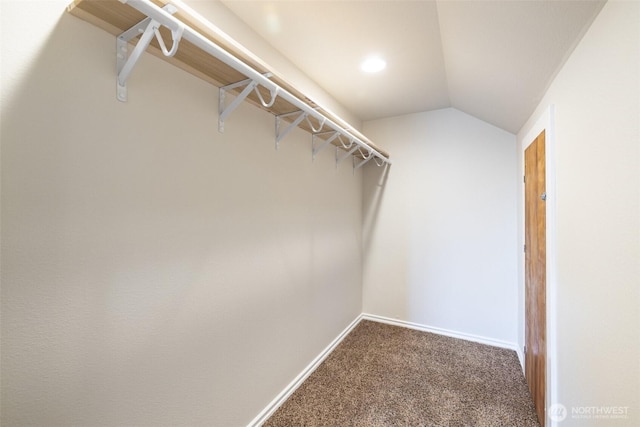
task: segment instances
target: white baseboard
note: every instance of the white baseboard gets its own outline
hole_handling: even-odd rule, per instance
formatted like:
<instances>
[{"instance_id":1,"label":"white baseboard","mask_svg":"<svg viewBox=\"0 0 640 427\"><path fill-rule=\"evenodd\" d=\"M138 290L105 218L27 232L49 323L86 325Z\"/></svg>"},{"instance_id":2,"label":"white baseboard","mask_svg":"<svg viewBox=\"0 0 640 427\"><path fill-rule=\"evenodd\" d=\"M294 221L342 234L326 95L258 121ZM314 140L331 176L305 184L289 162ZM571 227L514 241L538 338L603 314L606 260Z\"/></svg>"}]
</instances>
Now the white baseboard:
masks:
<instances>
[{"instance_id":1,"label":"white baseboard","mask_svg":"<svg viewBox=\"0 0 640 427\"><path fill-rule=\"evenodd\" d=\"M502 348L513 350L517 353L521 366L524 367L524 358L521 350L517 344L509 342L481 336L459 332L441 328L390 318L386 317L364 313L360 317L365 320L369 320L422 331L434 333L440 335L456 338Z\"/></svg>"},{"instance_id":2,"label":"white baseboard","mask_svg":"<svg viewBox=\"0 0 640 427\"><path fill-rule=\"evenodd\" d=\"M262 425L316 369L337 346L352 330L362 320L362 313L334 339L308 366L279 394L249 423L247 427L258 427Z\"/></svg>"},{"instance_id":3,"label":"white baseboard","mask_svg":"<svg viewBox=\"0 0 640 427\"><path fill-rule=\"evenodd\" d=\"M247 427L259 427L265 422L316 369L340 343L358 324L362 320L368 320L437 334L451 337L516 351L522 367L524 366L524 358L521 350L517 344L485 337L453 331L441 328L424 325L370 314L362 313L344 330L280 393L249 423Z\"/></svg>"}]
</instances>

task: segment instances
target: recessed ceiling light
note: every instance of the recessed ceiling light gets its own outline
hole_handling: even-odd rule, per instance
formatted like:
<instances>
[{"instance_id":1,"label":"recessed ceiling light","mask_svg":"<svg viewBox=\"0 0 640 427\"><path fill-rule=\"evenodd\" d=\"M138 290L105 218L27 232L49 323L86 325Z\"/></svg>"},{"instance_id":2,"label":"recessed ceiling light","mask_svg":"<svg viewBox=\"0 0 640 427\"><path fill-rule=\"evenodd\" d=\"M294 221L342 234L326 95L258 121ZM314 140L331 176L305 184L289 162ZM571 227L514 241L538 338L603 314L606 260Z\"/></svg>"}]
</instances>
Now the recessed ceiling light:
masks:
<instances>
[{"instance_id":1,"label":"recessed ceiling light","mask_svg":"<svg viewBox=\"0 0 640 427\"><path fill-rule=\"evenodd\" d=\"M360 67L363 72L370 73L375 73L383 70L386 66L386 61L379 56L370 56L362 62Z\"/></svg>"}]
</instances>

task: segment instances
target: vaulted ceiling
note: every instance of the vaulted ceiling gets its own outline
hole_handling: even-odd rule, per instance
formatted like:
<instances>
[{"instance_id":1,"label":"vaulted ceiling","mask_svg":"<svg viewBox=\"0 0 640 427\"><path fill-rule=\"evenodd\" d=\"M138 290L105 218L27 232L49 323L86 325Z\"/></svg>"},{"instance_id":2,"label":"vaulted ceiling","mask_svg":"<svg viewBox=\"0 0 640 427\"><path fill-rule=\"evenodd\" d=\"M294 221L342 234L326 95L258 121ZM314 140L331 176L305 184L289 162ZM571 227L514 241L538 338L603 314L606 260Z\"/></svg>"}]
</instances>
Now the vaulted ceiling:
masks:
<instances>
[{"instance_id":1,"label":"vaulted ceiling","mask_svg":"<svg viewBox=\"0 0 640 427\"><path fill-rule=\"evenodd\" d=\"M565 0L518 1L514 0L476 1L387 0L339 1L255 1L221 0L229 9L361 120L368 120L448 107L454 107L513 133L517 132L530 115L553 78L602 7L605 1ZM370 54L378 54L386 60L388 66L378 74L363 74L360 69L361 62Z\"/></svg>"}]
</instances>

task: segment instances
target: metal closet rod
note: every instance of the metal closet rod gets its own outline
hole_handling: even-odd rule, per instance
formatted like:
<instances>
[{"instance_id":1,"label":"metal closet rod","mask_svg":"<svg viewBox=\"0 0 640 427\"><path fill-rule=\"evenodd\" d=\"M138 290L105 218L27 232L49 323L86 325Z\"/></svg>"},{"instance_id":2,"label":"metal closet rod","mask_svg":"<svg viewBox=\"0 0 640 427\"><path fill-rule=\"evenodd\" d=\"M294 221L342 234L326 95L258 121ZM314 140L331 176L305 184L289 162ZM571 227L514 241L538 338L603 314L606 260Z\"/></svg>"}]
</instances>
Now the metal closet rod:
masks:
<instances>
[{"instance_id":1,"label":"metal closet rod","mask_svg":"<svg viewBox=\"0 0 640 427\"><path fill-rule=\"evenodd\" d=\"M341 126L329 118L323 115L295 96L223 49L199 33L148 0L118 0L124 4L127 4L154 20L165 26L174 32L183 30L182 37L209 54L268 89L274 94L277 89L277 95L301 110L347 138L354 141L358 145L386 163L391 164L390 160L365 142L350 133Z\"/></svg>"}]
</instances>

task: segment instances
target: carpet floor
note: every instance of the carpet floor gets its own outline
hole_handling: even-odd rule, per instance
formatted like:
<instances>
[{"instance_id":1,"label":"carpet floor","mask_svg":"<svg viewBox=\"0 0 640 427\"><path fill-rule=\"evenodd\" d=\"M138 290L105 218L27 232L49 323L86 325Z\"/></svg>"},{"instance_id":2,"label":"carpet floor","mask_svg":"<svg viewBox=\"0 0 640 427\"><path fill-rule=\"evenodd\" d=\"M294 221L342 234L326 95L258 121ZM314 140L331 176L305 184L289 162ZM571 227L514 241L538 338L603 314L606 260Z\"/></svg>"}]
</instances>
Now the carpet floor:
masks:
<instances>
[{"instance_id":1,"label":"carpet floor","mask_svg":"<svg viewBox=\"0 0 640 427\"><path fill-rule=\"evenodd\" d=\"M297 426L469 426L475 427L494 426L524 427L539 426L533 404L516 353L510 350L370 321L361 321L351 332L307 379L265 423L264 427Z\"/></svg>"}]
</instances>

